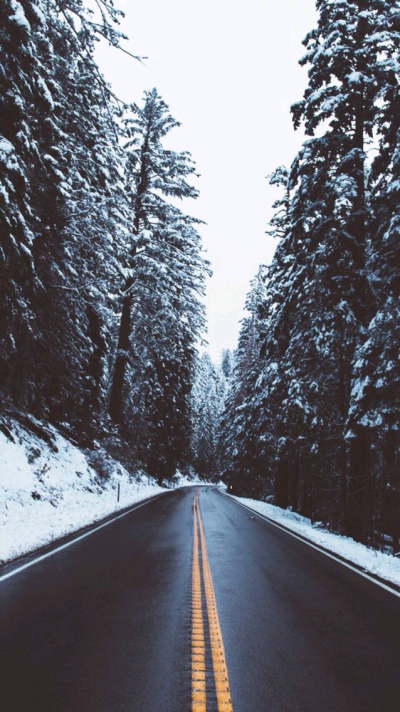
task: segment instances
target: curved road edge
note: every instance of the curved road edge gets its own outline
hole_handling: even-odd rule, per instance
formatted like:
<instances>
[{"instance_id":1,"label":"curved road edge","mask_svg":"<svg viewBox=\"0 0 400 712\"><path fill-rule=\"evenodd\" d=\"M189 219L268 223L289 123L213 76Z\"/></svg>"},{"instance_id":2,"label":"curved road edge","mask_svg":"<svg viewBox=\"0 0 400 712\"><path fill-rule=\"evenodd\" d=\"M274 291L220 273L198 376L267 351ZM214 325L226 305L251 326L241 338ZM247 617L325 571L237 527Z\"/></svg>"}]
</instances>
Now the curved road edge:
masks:
<instances>
[{"instance_id":1,"label":"curved road edge","mask_svg":"<svg viewBox=\"0 0 400 712\"><path fill-rule=\"evenodd\" d=\"M81 527L68 534L55 539L50 543L19 556L12 560L5 563L0 566L0 583L23 570L41 561L59 551L70 546L100 529L127 515L133 511L168 493L177 490L173 489L166 489L165 491L146 498L110 514L103 518L83 527Z\"/></svg>"},{"instance_id":2,"label":"curved road edge","mask_svg":"<svg viewBox=\"0 0 400 712\"><path fill-rule=\"evenodd\" d=\"M278 528L309 546L317 550L334 560L338 562L391 593L400 598L400 587L390 581L382 578L371 572L367 571L354 562L316 543L305 536L276 521L244 504L234 497L224 492L217 488L219 494L228 498L234 501L239 505L251 512L253 515L265 520L272 525Z\"/></svg>"}]
</instances>

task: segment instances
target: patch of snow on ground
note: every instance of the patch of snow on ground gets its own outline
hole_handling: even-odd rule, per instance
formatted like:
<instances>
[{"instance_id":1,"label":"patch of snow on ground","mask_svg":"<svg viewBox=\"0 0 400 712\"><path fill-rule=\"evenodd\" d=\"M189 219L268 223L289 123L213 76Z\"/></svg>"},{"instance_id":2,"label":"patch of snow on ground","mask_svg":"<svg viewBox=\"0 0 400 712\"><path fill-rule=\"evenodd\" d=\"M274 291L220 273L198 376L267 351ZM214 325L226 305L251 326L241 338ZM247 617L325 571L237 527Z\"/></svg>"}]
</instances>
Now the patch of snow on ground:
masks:
<instances>
[{"instance_id":1,"label":"patch of snow on ground","mask_svg":"<svg viewBox=\"0 0 400 712\"><path fill-rule=\"evenodd\" d=\"M306 538L311 542L341 556L348 561L360 566L365 572L375 574L381 578L400 586L400 560L389 554L382 553L372 549L347 537L332 533L324 529L312 525L309 519L289 510L284 510L274 505L255 500L229 495L234 499L250 508L256 512L261 514Z\"/></svg>"},{"instance_id":2,"label":"patch of snow on ground","mask_svg":"<svg viewBox=\"0 0 400 712\"><path fill-rule=\"evenodd\" d=\"M45 426L54 443L53 448L36 435L18 424L14 423L11 430L15 443L0 431L0 563L4 563L47 544L57 539L149 497L167 491L153 483L149 484L148 477L142 474L134 478L115 460L109 478L102 478L89 464L83 453L51 427ZM117 502L118 483L120 486L120 503Z\"/></svg>"},{"instance_id":3,"label":"patch of snow on ground","mask_svg":"<svg viewBox=\"0 0 400 712\"><path fill-rule=\"evenodd\" d=\"M193 486L210 486L210 482L202 480L197 474L193 473L190 478L184 475L179 472L178 471L174 477L174 487Z\"/></svg>"}]
</instances>

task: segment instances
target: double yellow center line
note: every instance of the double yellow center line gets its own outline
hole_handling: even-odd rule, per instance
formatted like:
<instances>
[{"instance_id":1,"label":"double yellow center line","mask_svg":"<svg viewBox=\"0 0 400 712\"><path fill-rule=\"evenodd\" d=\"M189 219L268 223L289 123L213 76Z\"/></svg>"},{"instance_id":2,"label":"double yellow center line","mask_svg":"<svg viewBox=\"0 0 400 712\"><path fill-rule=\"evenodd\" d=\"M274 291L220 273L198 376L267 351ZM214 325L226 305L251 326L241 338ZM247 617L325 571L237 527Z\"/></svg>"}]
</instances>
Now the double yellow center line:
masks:
<instances>
[{"instance_id":1,"label":"double yellow center line","mask_svg":"<svg viewBox=\"0 0 400 712\"><path fill-rule=\"evenodd\" d=\"M218 712L232 712L232 707L224 648L210 569L208 561L203 528L198 500L198 492L196 492L193 503L193 517L194 521L193 534L192 591L192 712L207 712L207 680L205 630L208 624L213 674ZM206 607L203 616L203 588ZM201 554L201 567L200 564L200 550Z\"/></svg>"}]
</instances>

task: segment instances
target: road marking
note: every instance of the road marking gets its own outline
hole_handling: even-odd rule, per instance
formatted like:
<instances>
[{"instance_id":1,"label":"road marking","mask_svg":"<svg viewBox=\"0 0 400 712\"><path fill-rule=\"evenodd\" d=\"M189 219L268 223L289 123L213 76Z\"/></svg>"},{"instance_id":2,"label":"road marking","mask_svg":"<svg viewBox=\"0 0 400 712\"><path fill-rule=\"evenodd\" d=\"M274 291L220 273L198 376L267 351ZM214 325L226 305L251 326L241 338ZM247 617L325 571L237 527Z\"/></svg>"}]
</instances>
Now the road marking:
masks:
<instances>
[{"instance_id":1,"label":"road marking","mask_svg":"<svg viewBox=\"0 0 400 712\"><path fill-rule=\"evenodd\" d=\"M355 567L343 560L321 548L317 545L296 534L283 526L280 525L265 515L260 513L255 510L231 497L237 504L245 508L254 514L265 520L269 523L305 544L346 567L384 589L399 598L400 598L400 593L394 589ZM220 493L229 498L230 496L222 492Z\"/></svg>"},{"instance_id":2,"label":"road marking","mask_svg":"<svg viewBox=\"0 0 400 712\"><path fill-rule=\"evenodd\" d=\"M193 551L192 574L192 712L206 712L206 687L205 664L205 650L204 627L202 605L201 578L199 560L199 549L197 515L197 508L196 508L198 493L196 492L193 503Z\"/></svg>"},{"instance_id":3,"label":"road marking","mask_svg":"<svg viewBox=\"0 0 400 712\"><path fill-rule=\"evenodd\" d=\"M193 618L192 629L192 669L196 674L192 673L192 712L206 712L206 698L207 694L206 685L205 652L203 616L201 594L201 581L198 552L199 544L198 530L200 535L203 580L205 593L214 681L217 700L218 712L233 712L223 640L218 615L211 573L207 555L204 533L198 501L198 492L196 493L193 504L194 528L193 551L193 594L192 614Z\"/></svg>"},{"instance_id":4,"label":"road marking","mask_svg":"<svg viewBox=\"0 0 400 712\"><path fill-rule=\"evenodd\" d=\"M154 497L133 507L127 511L102 524L58 547L17 568L10 572L1 576L0 577L0 582L9 578L45 559L62 550L83 539L106 526L129 514L133 511L153 501L166 493L165 491ZM167 490L168 492L172 490Z\"/></svg>"}]
</instances>

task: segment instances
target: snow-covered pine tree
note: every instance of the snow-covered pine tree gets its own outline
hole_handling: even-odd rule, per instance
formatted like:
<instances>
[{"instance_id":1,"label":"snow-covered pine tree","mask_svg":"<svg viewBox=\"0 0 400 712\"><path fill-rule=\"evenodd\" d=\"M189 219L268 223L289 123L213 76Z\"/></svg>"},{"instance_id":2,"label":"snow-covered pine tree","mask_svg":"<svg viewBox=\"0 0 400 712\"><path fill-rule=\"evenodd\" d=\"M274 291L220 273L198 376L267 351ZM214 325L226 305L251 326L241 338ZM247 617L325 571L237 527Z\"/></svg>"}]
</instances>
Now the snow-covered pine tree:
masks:
<instances>
[{"instance_id":1,"label":"snow-covered pine tree","mask_svg":"<svg viewBox=\"0 0 400 712\"><path fill-rule=\"evenodd\" d=\"M122 312L119 328L118 347L111 390L109 411L113 420L127 428L145 466L160 479L171 476L188 458L191 429L190 399L196 356L196 344L204 327L204 308L201 302L208 265L202 256L201 241L196 228L200 221L185 215L172 200L197 197L197 191L187 180L196 173L190 154L166 149L162 142L170 130L179 125L170 115L168 107L155 90L145 93L143 109L135 105L133 116L126 121L129 138L126 148L127 162L127 190L133 214L129 246L123 268L125 276L122 299Z\"/></svg>"},{"instance_id":2,"label":"snow-covered pine tree","mask_svg":"<svg viewBox=\"0 0 400 712\"><path fill-rule=\"evenodd\" d=\"M48 270L42 280L51 294L51 314L46 315L49 300L44 301L45 318L41 318L42 323L53 324L53 333L58 333L58 343L48 342L46 352L52 359L52 383L48 383L53 418L61 404L60 412L56 416L59 421L66 407L82 431L95 432L105 407L115 318L115 307L109 295L117 292L119 281L119 258L125 244L128 221L128 206L124 190L122 150L119 145L119 107L110 94L93 60L94 38L87 29L84 36L85 53L83 57L81 37L76 37L73 29L57 16L52 21L54 47L57 54L56 77L62 89L63 102L59 107L59 124L62 132L57 144L57 150L64 163L64 214L55 239L53 229L47 241L39 244L46 249L47 258L42 260L43 269Z\"/></svg>"},{"instance_id":3,"label":"snow-covered pine tree","mask_svg":"<svg viewBox=\"0 0 400 712\"><path fill-rule=\"evenodd\" d=\"M348 427L352 430L364 430L372 444L372 466L375 470L374 491L376 502L376 530L392 537L394 550L399 551L400 535L400 473L399 450L400 416L400 188L400 130L399 126L400 106L399 87L393 83L391 100L387 105L382 129L379 153L371 168L371 194L372 216L370 229L372 246L369 266L376 304L376 313L369 324L365 340L357 350L354 357ZM398 14L398 28L400 31L400 18Z\"/></svg>"},{"instance_id":4,"label":"snow-covered pine tree","mask_svg":"<svg viewBox=\"0 0 400 712\"><path fill-rule=\"evenodd\" d=\"M303 221L313 245L311 251L320 263L319 272L322 301L321 308L329 315L338 314L329 327L325 318L325 330L338 356L339 398L342 421L347 407L351 365L351 354L364 337L367 324L374 311L374 302L367 274L367 260L371 244L369 229L371 212L369 198L365 188L368 171L366 152L382 134L385 114L391 101L396 80L393 58L397 44L392 20L394 3L377 0L345 0L333 3L321 0L316 4L320 13L319 26L306 37L307 53L301 63L309 65L309 86L302 101L292 108L295 126L303 120L306 132L312 137L317 129L321 135L307 140L295 163L292 173L292 182L301 181L297 196L299 218L303 212ZM342 505L347 499L348 511L342 513L348 533L357 538L365 540L372 535L370 470L368 433L354 426L349 441L349 475L347 480L342 472ZM347 498L344 489L345 482L348 486ZM341 338L344 350L339 345Z\"/></svg>"},{"instance_id":5,"label":"snow-covered pine tree","mask_svg":"<svg viewBox=\"0 0 400 712\"><path fill-rule=\"evenodd\" d=\"M271 233L281 238L271 266L263 270L261 292L259 288L257 331L258 356L247 380L246 398L238 410L238 418L244 419L240 429L245 442L235 445L240 458L245 452L248 463L246 479L248 492L254 487L259 494L274 495L277 504L284 507L289 505L296 511L307 498L303 493L300 462L304 459L305 434L310 423L309 391L308 360L305 353L299 354L299 344L304 326L299 308L303 287L307 280L304 243L300 231L293 231L291 221L291 203L288 172L282 167L270 177L271 183L283 187L283 197L274 202L276 213L271 222Z\"/></svg>"},{"instance_id":6,"label":"snow-covered pine tree","mask_svg":"<svg viewBox=\"0 0 400 712\"><path fill-rule=\"evenodd\" d=\"M196 377L193 387L192 395L193 429L192 439L193 465L196 472L202 477L208 479L215 474L216 466L216 432L218 413L216 379L217 373L208 353L203 353L199 360L196 372Z\"/></svg>"},{"instance_id":7,"label":"snow-covered pine tree","mask_svg":"<svg viewBox=\"0 0 400 712\"><path fill-rule=\"evenodd\" d=\"M27 343L32 333L33 312L30 297L38 282L32 252L32 246L41 229L38 208L34 201L32 189L40 175L48 176L44 157L41 151L42 115L48 113L53 100L45 78L50 74L45 58L51 55L51 45L42 6L37 2L20 3L12 0L0 4L0 38L2 59L0 69L0 179L1 183L0 198L1 274L2 288L0 292L1 354L1 387L16 392L18 375L28 354ZM46 128L47 136L55 138L57 132L53 117L49 116ZM53 173L48 179L49 192L54 192L60 181Z\"/></svg>"},{"instance_id":8,"label":"snow-covered pine tree","mask_svg":"<svg viewBox=\"0 0 400 712\"><path fill-rule=\"evenodd\" d=\"M386 255L395 255L398 235L396 157L398 122L398 4L379 0L318 0L319 24L306 38L307 53L301 63L309 65L309 86L302 101L292 107L295 126L303 122L308 136L289 173L281 167L270 180L284 189L284 196L275 203L276 213L270 226L280 241L266 280L258 331L259 356L245 378L235 376L222 427L222 441L230 473L247 493L261 481L263 495L274 491L276 504L298 508L307 516L315 517L364 541L373 541L372 529L381 526L384 497L379 492L379 482L389 476L391 493L398 488L395 457L397 397L389 395L390 383L397 383L398 337L395 326L398 313L398 273ZM381 442L387 443L382 457L386 475L376 463ZM393 495L387 510L393 512ZM369 151L379 151L373 161Z\"/></svg>"},{"instance_id":9,"label":"snow-covered pine tree","mask_svg":"<svg viewBox=\"0 0 400 712\"><path fill-rule=\"evenodd\" d=\"M217 479L219 474L218 449L218 434L222 412L224 407L227 390L227 377L223 369L223 363L228 371L228 378L231 372L232 356L228 349L224 349L221 367L215 366L208 353L204 352L199 359L196 371L196 378L193 386L192 395L193 430L192 439L192 460L195 471L202 477L206 479Z\"/></svg>"},{"instance_id":10,"label":"snow-covered pine tree","mask_svg":"<svg viewBox=\"0 0 400 712\"><path fill-rule=\"evenodd\" d=\"M231 349L223 349L221 356L221 368L226 381L229 381L233 370L234 358Z\"/></svg>"},{"instance_id":11,"label":"snow-covered pine tree","mask_svg":"<svg viewBox=\"0 0 400 712\"><path fill-rule=\"evenodd\" d=\"M257 416L254 400L259 393L257 382L260 370L260 348L263 331L263 312L265 297L265 268L262 265L252 282L245 306L248 313L242 321L237 350L235 351L234 364L229 383L225 406L221 419L219 434L220 469L223 479L233 487L236 492L256 496L262 494L264 481L268 474L265 458L263 436L258 427Z\"/></svg>"},{"instance_id":12,"label":"snow-covered pine tree","mask_svg":"<svg viewBox=\"0 0 400 712\"><path fill-rule=\"evenodd\" d=\"M0 208L2 251L1 275L3 284L0 309L2 326L1 353L2 391L13 403L56 422L78 421L80 433L85 412L89 423L100 408L100 393L106 358L106 322L111 315L107 300L117 268L116 255L119 237L124 228L123 199L115 105L93 59L94 39L109 23L113 43L118 42L105 13L100 26L79 0L64 1L14 0L2 5L0 40L2 47L0 131L3 187Z\"/></svg>"},{"instance_id":13,"label":"snow-covered pine tree","mask_svg":"<svg viewBox=\"0 0 400 712\"><path fill-rule=\"evenodd\" d=\"M135 416L127 419L131 426L145 428L145 437L139 439L137 450L145 467L159 479L171 477L178 467L182 468L189 463L192 426L191 394L197 357L197 345L205 325L204 307L200 300L203 290L206 265L201 255L200 237L188 218L175 209L170 208L158 228L154 225L145 250L137 257L136 268L137 278L132 286L133 303L129 392L126 405L141 403L139 410L135 407Z\"/></svg>"},{"instance_id":14,"label":"snow-covered pine tree","mask_svg":"<svg viewBox=\"0 0 400 712\"><path fill-rule=\"evenodd\" d=\"M168 208L165 197L184 198L188 197L196 198L198 194L195 188L187 182L186 177L195 174L194 164L187 152L177 153L167 149L162 145L162 141L171 129L180 125L170 114L167 106L155 89L145 93L143 109L136 105L132 107L134 115L126 120L129 141L126 145L127 163L127 192L129 196L133 216L131 226L131 239L123 269L127 277L123 287L122 310L118 339L118 346L111 389L109 411L112 419L118 424L123 418L123 392L130 345L131 327L131 315L133 299L132 289L136 278L135 270L138 251L147 250L152 228L165 225Z\"/></svg>"}]
</instances>

